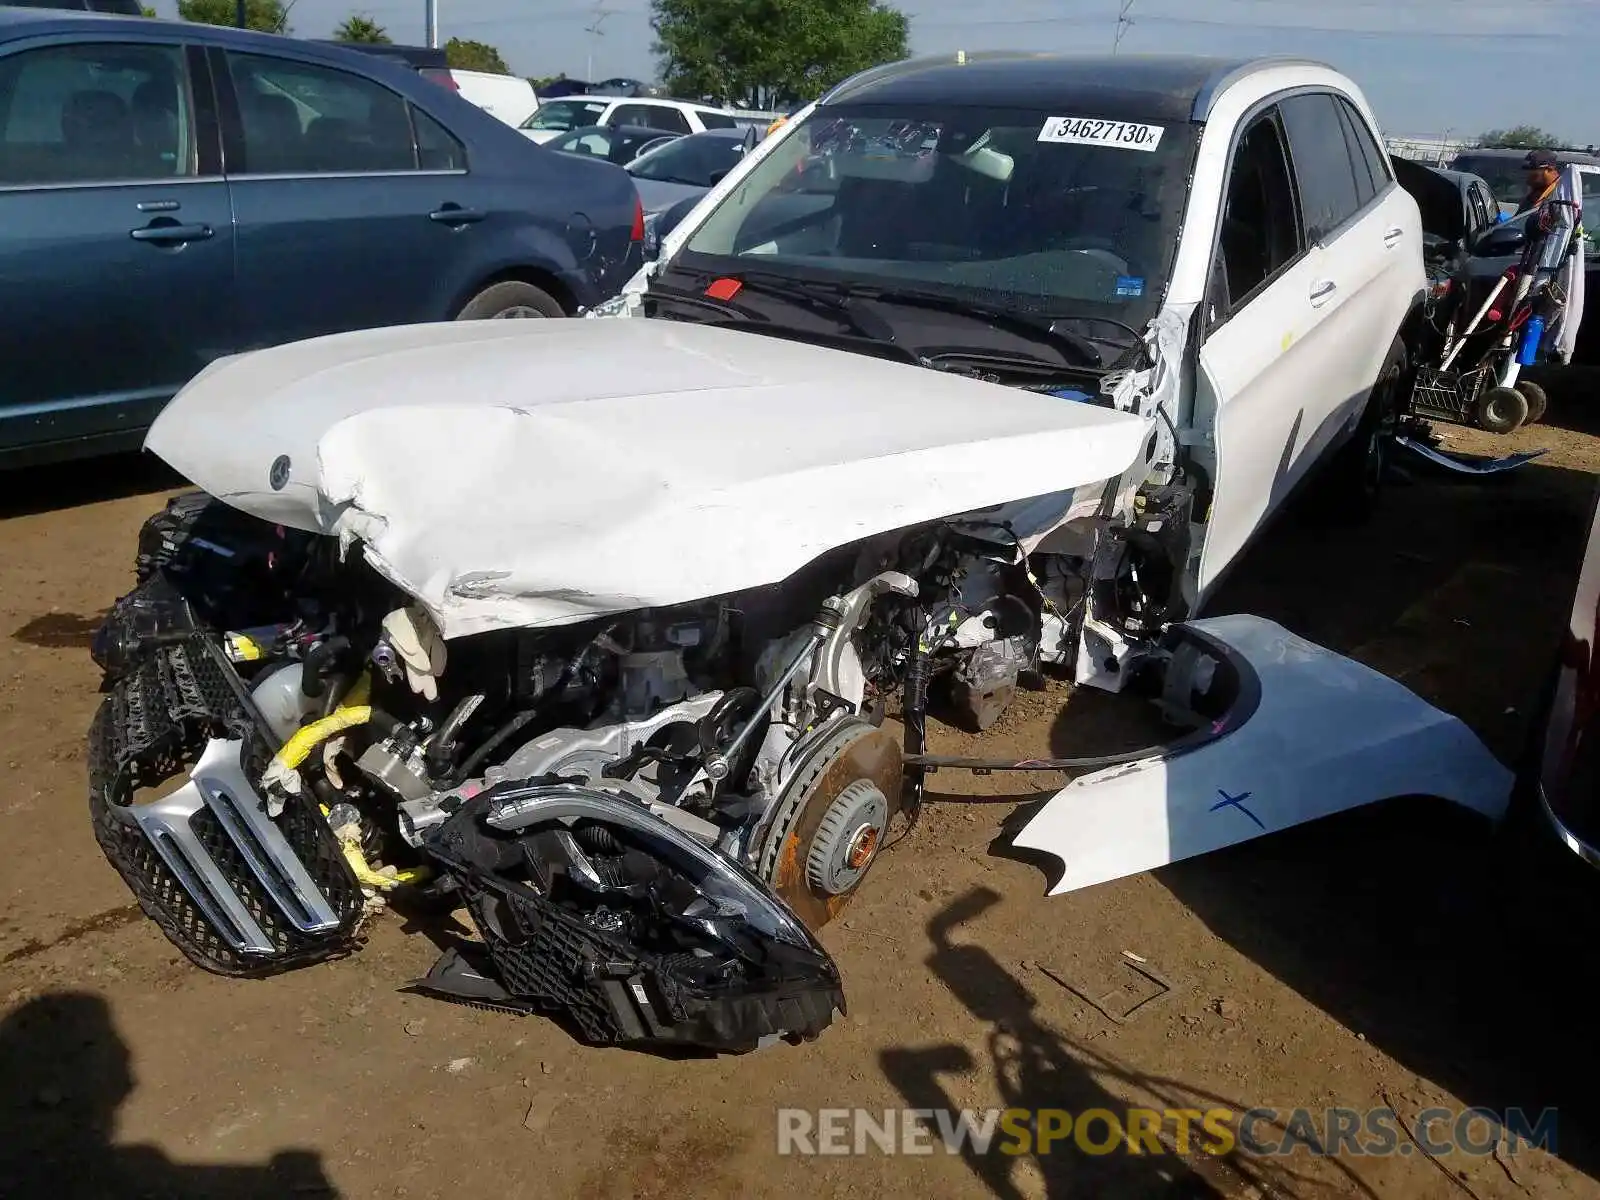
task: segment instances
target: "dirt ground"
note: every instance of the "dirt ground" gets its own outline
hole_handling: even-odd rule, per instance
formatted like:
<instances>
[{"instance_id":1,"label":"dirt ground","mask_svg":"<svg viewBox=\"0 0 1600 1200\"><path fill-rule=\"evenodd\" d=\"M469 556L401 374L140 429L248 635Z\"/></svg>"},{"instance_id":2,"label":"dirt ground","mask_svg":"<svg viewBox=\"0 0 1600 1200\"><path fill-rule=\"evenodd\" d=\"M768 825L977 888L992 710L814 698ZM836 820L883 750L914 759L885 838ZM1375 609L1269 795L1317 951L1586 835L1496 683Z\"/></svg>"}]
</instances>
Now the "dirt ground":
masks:
<instances>
[{"instance_id":1,"label":"dirt ground","mask_svg":"<svg viewBox=\"0 0 1600 1200\"><path fill-rule=\"evenodd\" d=\"M134 531L174 481L131 459L26 473L0 489L0 1002L0 1196L761 1196L1576 1197L1600 1195L1600 1141L1591 968L1600 883L1545 841L1496 832L1438 801L1392 801L1164 870L1048 900L1041 871L995 852L1003 819L1054 786L1050 777L932 778L933 803L911 838L889 852L846 917L823 934L844 975L850 1012L815 1043L723 1059L675 1059L581 1047L553 1023L464 1009L399 991L437 956L428 936L386 913L358 956L262 982L225 982L188 967L137 910L94 844L86 814L83 743L98 680L85 648L102 610L130 584ZM1289 514L1251 554L1213 611L1253 611L1388 673L1468 721L1506 762L1517 760L1563 623L1600 468L1592 381L1565 380L1546 424L1497 440L1454 429L1450 445L1478 453L1548 447L1540 462L1500 478L1462 481L1411 468L1371 527L1327 530ZM1498 1158L1089 1156L1067 1147L1050 1155L779 1157L778 1107L1121 1107L1130 1102L1168 1107L1424 1107L1559 1108L1556 1151ZM1028 693L990 737L991 748L1066 753L1143 736L1116 699ZM1123 951L1139 954L1171 989L1118 1025L1073 993L1141 998ZM974 740L939 729L935 750L970 749Z\"/></svg>"}]
</instances>

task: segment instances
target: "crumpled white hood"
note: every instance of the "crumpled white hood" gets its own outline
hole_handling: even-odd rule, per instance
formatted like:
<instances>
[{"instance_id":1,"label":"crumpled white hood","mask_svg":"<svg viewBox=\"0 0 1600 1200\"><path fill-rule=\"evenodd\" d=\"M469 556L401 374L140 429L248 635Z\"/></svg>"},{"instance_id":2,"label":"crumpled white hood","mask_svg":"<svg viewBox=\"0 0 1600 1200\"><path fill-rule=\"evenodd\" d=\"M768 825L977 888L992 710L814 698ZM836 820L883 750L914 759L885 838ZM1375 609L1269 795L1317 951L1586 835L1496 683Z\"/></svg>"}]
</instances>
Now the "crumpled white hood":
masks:
<instances>
[{"instance_id":1,"label":"crumpled white hood","mask_svg":"<svg viewBox=\"0 0 1600 1200\"><path fill-rule=\"evenodd\" d=\"M677 322L551 320L470 322L392 328L317 339L216 362L180 393L154 423L145 446L205 490L264 520L362 541L372 565L426 605L448 639L496 627L558 625L603 613L679 603L779 581L829 549L896 528L1117 477L1132 464L1147 437L1149 422L1127 414L906 365L755 334Z\"/></svg>"}]
</instances>

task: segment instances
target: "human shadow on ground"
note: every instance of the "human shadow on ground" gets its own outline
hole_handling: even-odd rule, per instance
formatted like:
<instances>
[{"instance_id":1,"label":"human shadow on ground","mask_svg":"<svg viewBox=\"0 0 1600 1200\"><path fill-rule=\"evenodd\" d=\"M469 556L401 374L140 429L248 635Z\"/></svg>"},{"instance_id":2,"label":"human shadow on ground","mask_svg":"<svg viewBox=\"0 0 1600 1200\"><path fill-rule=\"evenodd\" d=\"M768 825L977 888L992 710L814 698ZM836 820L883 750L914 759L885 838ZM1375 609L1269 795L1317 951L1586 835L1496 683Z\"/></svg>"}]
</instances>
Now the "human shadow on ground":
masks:
<instances>
[{"instance_id":1,"label":"human shadow on ground","mask_svg":"<svg viewBox=\"0 0 1600 1200\"><path fill-rule=\"evenodd\" d=\"M33 998L0 1019L0 1154L0 1197L47 1197L57 1200L151 1197L170 1200L279 1200L285 1196L336 1197L338 1193L324 1172L319 1156L306 1150L282 1150L262 1165L223 1165L179 1164L157 1146L115 1141L117 1111L137 1086L129 1050L115 1029L105 1000L89 992L57 992Z\"/></svg>"},{"instance_id":2,"label":"human shadow on ground","mask_svg":"<svg viewBox=\"0 0 1600 1200\"><path fill-rule=\"evenodd\" d=\"M1226 1109L1237 1115L1249 1106L1137 1070L1050 1025L1041 1016L1037 996L983 947L957 940L962 926L1000 902L999 894L981 886L955 898L927 923L931 949L925 964L983 1027L988 1061L981 1061L960 1044L892 1047L880 1052L880 1069L910 1107L957 1113L962 1109L940 1077L973 1074L992 1076L998 1108L1064 1110L1079 1117L1099 1109L1106 1115L1089 1118L1086 1149L1070 1134L1039 1154L1036 1140L1025 1155L1003 1152L1004 1133L982 1153L968 1141L961 1148L962 1159L988 1192L1004 1200L1037 1193L1031 1182L1020 1178L1019 1164L1025 1156L1037 1166L1047 1197L1113 1196L1130 1200L1210 1200L1257 1188L1256 1192L1284 1196L1325 1193L1327 1185L1309 1182L1304 1159L1288 1164L1249 1158L1202 1135L1197 1123L1186 1153L1176 1153L1175 1128L1165 1126L1164 1153L1133 1152L1107 1122L1109 1116L1125 1134L1129 1105L1164 1109ZM1357 1179L1337 1164L1324 1162L1319 1173L1336 1172L1345 1194L1370 1195ZM1107 1080L1114 1080L1124 1094L1108 1091Z\"/></svg>"}]
</instances>

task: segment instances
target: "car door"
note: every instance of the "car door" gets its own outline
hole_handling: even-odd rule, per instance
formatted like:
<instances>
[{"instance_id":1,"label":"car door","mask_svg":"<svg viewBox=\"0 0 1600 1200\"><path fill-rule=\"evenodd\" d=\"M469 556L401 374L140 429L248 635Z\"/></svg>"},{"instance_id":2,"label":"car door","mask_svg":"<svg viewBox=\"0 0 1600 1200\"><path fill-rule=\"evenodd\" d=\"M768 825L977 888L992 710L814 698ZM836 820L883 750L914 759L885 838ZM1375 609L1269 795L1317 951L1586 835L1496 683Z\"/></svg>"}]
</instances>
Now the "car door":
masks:
<instances>
[{"instance_id":1,"label":"car door","mask_svg":"<svg viewBox=\"0 0 1600 1200\"><path fill-rule=\"evenodd\" d=\"M1274 105L1248 119L1231 152L1208 300L1202 315L1205 331L1198 358L1196 412L1212 414L1215 468L1199 578L1201 600L1303 473L1298 448L1305 443L1305 424L1318 408L1304 393L1319 371L1339 372L1342 352L1322 324L1323 251L1306 241L1281 118Z\"/></svg>"},{"instance_id":2,"label":"car door","mask_svg":"<svg viewBox=\"0 0 1600 1200\"><path fill-rule=\"evenodd\" d=\"M1353 433L1415 293L1412 283L1421 284L1421 231L1416 206L1393 182L1365 122L1345 98L1321 90L1287 97L1279 104L1302 204L1302 217L1308 242L1318 250L1319 272L1310 291L1320 338L1340 346L1339 358L1330 363L1312 355L1297 374L1305 410L1295 454L1304 471ZM1291 348L1287 355L1295 358L1303 349Z\"/></svg>"},{"instance_id":3,"label":"car door","mask_svg":"<svg viewBox=\"0 0 1600 1200\"><path fill-rule=\"evenodd\" d=\"M65 452L76 439L119 439L130 446L168 398L211 360L232 350L233 230L226 187L220 175L213 112L195 100L206 93L203 58L173 38L108 39L102 35L31 42L0 51L0 329L0 452L14 459Z\"/></svg>"},{"instance_id":4,"label":"car door","mask_svg":"<svg viewBox=\"0 0 1600 1200\"><path fill-rule=\"evenodd\" d=\"M244 337L249 346L260 347L360 328L450 319L461 281L456 265L488 214L473 205L465 150L454 136L404 97L376 80L352 71L283 56L215 50L212 57L224 91L226 173L237 223L239 293Z\"/></svg>"}]
</instances>

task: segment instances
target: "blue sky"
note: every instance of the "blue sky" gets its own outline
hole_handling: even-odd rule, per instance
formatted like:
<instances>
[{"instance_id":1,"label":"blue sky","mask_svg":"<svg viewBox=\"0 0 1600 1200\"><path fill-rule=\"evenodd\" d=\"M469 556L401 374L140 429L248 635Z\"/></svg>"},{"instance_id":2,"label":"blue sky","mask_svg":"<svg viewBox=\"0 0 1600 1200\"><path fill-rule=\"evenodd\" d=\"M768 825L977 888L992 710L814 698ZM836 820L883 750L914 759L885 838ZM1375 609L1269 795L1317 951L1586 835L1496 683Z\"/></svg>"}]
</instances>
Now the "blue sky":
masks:
<instances>
[{"instance_id":1,"label":"blue sky","mask_svg":"<svg viewBox=\"0 0 1600 1200\"><path fill-rule=\"evenodd\" d=\"M1283 53L1317 57L1349 73L1364 88L1387 133L1476 135L1484 129L1530 122L1578 144L1600 143L1600 4L1592 0L1210 0L1134 0L1122 50L1244 55ZM494 43L518 73L583 75L592 53L595 76L654 77L647 0L439 0L441 39L456 36ZM1110 48L1120 0L997 0L978 6L967 0L906 0L898 6L910 16L913 52L1015 48L1099 52ZM297 0L291 13L294 33L322 37L353 10L373 16L398 42L423 42L424 0ZM586 32L598 9L607 11L597 35ZM157 0L162 12L175 13L175 0Z\"/></svg>"}]
</instances>

